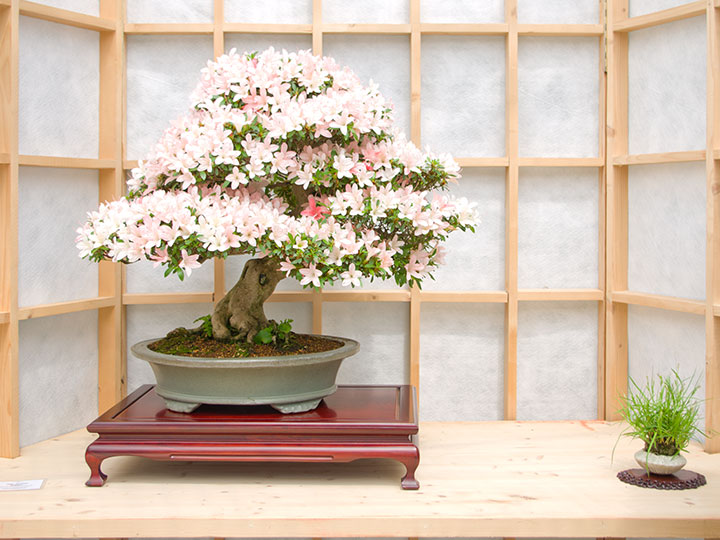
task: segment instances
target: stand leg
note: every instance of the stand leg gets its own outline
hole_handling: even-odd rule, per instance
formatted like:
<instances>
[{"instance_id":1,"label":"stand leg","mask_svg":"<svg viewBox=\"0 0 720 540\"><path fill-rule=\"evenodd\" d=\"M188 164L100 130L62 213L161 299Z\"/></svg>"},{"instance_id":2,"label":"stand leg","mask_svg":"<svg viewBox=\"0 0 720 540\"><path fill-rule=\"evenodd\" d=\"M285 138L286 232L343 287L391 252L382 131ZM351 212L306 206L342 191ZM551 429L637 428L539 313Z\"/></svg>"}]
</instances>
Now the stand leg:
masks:
<instances>
[{"instance_id":1,"label":"stand leg","mask_svg":"<svg viewBox=\"0 0 720 540\"><path fill-rule=\"evenodd\" d=\"M88 450L85 455L87 464L90 468L91 472L90 478L86 481L86 486L97 487L103 486L107 477L101 470L101 464L104 458L102 458L93 453Z\"/></svg>"},{"instance_id":2,"label":"stand leg","mask_svg":"<svg viewBox=\"0 0 720 540\"><path fill-rule=\"evenodd\" d=\"M406 475L401 480L401 487L405 490L415 490L419 489L419 483L415 477L415 472L419 464L419 452L417 448L414 448L414 452L411 454L399 460L406 466Z\"/></svg>"}]
</instances>

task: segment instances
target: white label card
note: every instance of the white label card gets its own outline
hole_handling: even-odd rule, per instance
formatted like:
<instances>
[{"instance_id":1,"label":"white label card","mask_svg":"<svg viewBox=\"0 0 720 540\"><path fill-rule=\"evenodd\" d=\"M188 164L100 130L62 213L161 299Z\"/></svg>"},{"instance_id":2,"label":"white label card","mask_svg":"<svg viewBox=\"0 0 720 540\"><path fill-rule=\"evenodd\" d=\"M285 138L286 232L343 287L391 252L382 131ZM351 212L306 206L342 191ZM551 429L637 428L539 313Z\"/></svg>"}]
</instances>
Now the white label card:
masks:
<instances>
[{"instance_id":1,"label":"white label card","mask_svg":"<svg viewBox=\"0 0 720 540\"><path fill-rule=\"evenodd\" d=\"M43 479L36 480L8 481L0 482L0 491L11 491L32 490L36 490L41 489L45 480Z\"/></svg>"}]
</instances>

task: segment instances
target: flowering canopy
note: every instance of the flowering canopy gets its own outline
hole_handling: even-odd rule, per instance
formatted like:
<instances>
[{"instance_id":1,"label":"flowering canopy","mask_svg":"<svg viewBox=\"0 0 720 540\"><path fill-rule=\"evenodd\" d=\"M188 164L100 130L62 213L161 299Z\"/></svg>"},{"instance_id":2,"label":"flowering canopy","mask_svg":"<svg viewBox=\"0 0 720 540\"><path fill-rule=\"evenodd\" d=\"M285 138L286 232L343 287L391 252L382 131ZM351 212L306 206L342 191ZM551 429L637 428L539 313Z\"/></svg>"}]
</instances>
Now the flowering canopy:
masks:
<instances>
[{"instance_id":1,"label":"flowering canopy","mask_svg":"<svg viewBox=\"0 0 720 540\"><path fill-rule=\"evenodd\" d=\"M275 258L287 276L316 287L340 279L344 285L360 285L362 277L394 278L398 284L418 282L443 260L442 242L453 229L471 230L476 220L474 204L436 192L458 177L459 166L447 155L424 154L393 129L392 108L373 84L364 87L350 70L338 66L332 58L313 56L310 52L282 53L271 48L260 54L238 55L234 50L207 65L195 93L192 110L164 132L153 153L131 173L127 197L101 205L78 231L79 255L97 261L107 258L128 264L145 258L167 267L165 274L177 273L181 279L207 259L235 254L249 254Z\"/></svg>"}]
</instances>

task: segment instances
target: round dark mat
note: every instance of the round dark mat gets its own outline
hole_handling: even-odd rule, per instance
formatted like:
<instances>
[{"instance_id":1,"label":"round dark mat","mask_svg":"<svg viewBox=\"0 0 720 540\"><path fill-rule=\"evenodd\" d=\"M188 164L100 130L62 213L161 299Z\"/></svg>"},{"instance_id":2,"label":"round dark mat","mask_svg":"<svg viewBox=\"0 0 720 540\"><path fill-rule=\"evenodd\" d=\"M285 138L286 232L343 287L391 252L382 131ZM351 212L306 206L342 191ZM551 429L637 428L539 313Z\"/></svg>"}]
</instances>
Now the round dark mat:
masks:
<instances>
[{"instance_id":1,"label":"round dark mat","mask_svg":"<svg viewBox=\"0 0 720 540\"><path fill-rule=\"evenodd\" d=\"M628 469L618 473L617 477L623 482L641 487L668 490L681 490L697 488L706 484L706 478L701 474L692 471L684 470L679 471L671 475L663 475L647 474L644 469Z\"/></svg>"}]
</instances>

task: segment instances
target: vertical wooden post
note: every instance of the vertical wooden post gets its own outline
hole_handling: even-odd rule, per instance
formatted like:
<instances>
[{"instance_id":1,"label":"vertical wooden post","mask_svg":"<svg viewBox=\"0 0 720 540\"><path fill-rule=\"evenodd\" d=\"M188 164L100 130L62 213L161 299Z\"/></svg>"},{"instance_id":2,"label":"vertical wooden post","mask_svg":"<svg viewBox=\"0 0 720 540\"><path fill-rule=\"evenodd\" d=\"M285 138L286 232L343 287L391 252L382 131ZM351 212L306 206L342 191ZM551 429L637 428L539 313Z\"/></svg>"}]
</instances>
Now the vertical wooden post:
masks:
<instances>
[{"instance_id":1,"label":"vertical wooden post","mask_svg":"<svg viewBox=\"0 0 720 540\"><path fill-rule=\"evenodd\" d=\"M313 0L312 37L312 42L313 54L318 55L322 55L323 45L322 20L322 0Z\"/></svg>"},{"instance_id":2,"label":"vertical wooden post","mask_svg":"<svg viewBox=\"0 0 720 540\"><path fill-rule=\"evenodd\" d=\"M506 43L506 151L508 158L508 166L506 172L506 219L505 242L505 277L508 299L506 307L505 328L504 405L504 419L513 421L517 416L517 337L518 315L518 201L519 179L518 150L519 143L518 132L519 119L518 110L518 51L517 0L505 0L505 14L508 31Z\"/></svg>"},{"instance_id":3,"label":"vertical wooden post","mask_svg":"<svg viewBox=\"0 0 720 540\"><path fill-rule=\"evenodd\" d=\"M312 332L316 334L322 334L322 290L317 290L312 292Z\"/></svg>"},{"instance_id":4,"label":"vertical wooden post","mask_svg":"<svg viewBox=\"0 0 720 540\"><path fill-rule=\"evenodd\" d=\"M613 156L628 154L628 34L614 31L615 23L627 18L628 0L607 0L607 143L606 151L607 205L606 304L606 361L605 384L605 419L618 420L619 396L627 391L628 365L627 304L613 303L612 292L627 290L628 244L628 166L613 166Z\"/></svg>"},{"instance_id":5,"label":"vertical wooden post","mask_svg":"<svg viewBox=\"0 0 720 540\"><path fill-rule=\"evenodd\" d=\"M122 90L124 51L123 0L100 0L100 16L116 21L114 30L100 32L99 39L100 43L99 142L98 154L100 159L113 160L113 167L99 170L99 202L117 199L122 195L124 173L122 159L122 117L123 101ZM113 305L98 309L98 407L100 414L122 399L125 378L125 366L122 343L123 339L123 316L121 274L120 264L105 261L99 264L98 295L113 297Z\"/></svg>"},{"instance_id":6,"label":"vertical wooden post","mask_svg":"<svg viewBox=\"0 0 720 540\"><path fill-rule=\"evenodd\" d=\"M708 0L706 20L707 28L707 125L706 133L707 217L706 284L706 432L720 432L720 319L714 315L714 307L720 299L720 269L718 263L720 259L720 200L717 195L720 191L720 165L716 151L720 146L720 84L720 9L714 6L713 0ZM706 451L714 453L720 452L720 437L716 436L707 439L705 445Z\"/></svg>"},{"instance_id":7,"label":"vertical wooden post","mask_svg":"<svg viewBox=\"0 0 720 540\"><path fill-rule=\"evenodd\" d=\"M420 25L421 21L420 6L420 0L410 0L410 16L411 30L410 41L411 63L410 68L411 120L411 141L420 148L421 145L421 38ZM410 384L414 385L419 396L420 331L421 303L418 287L414 285L411 289L410 308L410 341L409 362Z\"/></svg>"},{"instance_id":8,"label":"vertical wooden post","mask_svg":"<svg viewBox=\"0 0 720 540\"><path fill-rule=\"evenodd\" d=\"M312 40L313 54L318 55L322 55L323 47L322 17L322 0L313 0L312 9ZM323 311L322 294L322 290L317 291L313 291L312 298L312 332L318 334L322 334L322 317Z\"/></svg>"},{"instance_id":9,"label":"vertical wooden post","mask_svg":"<svg viewBox=\"0 0 720 540\"><path fill-rule=\"evenodd\" d=\"M606 193L606 167L600 167L598 171L598 199L599 203L598 214L598 288L605 291L606 279L605 263L606 253L606 210L607 206ZM599 56L598 60L599 70L599 96L598 125L599 129L598 138L598 156L602 158L606 157L606 101L607 97L606 74L606 35L599 38ZM597 377L597 419L605 419L605 334L606 330L605 321L605 300L598 301L598 346ZM602 26L606 24L605 0L599 0L599 21Z\"/></svg>"},{"instance_id":10,"label":"vertical wooden post","mask_svg":"<svg viewBox=\"0 0 720 540\"><path fill-rule=\"evenodd\" d=\"M214 12L213 43L214 57L216 58L224 54L224 0L214 0ZM214 269L214 284L213 299L215 305L225 296L225 259L217 258L213 259Z\"/></svg>"},{"instance_id":11,"label":"vertical wooden post","mask_svg":"<svg viewBox=\"0 0 720 540\"><path fill-rule=\"evenodd\" d=\"M0 164L0 311L7 314L7 320L0 324L0 457L15 457L19 455L19 382L18 349L19 332L18 317L18 180L19 173L18 156L18 112L19 0L12 0L9 6L0 6L0 151L7 156L6 163Z\"/></svg>"}]
</instances>

